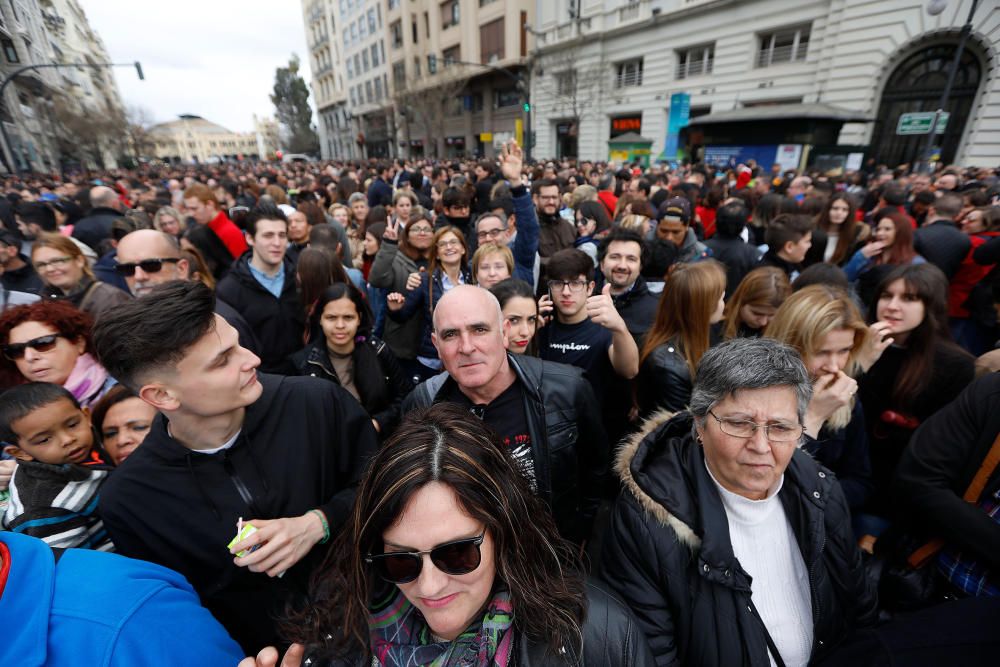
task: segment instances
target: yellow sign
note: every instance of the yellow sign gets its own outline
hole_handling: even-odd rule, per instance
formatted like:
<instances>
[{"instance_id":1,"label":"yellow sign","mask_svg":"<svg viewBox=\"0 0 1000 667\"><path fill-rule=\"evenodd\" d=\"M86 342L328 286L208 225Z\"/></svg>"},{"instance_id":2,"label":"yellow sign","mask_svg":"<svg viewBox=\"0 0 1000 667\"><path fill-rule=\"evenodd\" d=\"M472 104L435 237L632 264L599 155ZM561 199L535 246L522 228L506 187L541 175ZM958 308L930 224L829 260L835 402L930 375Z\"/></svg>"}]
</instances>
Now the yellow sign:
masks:
<instances>
[{"instance_id":1,"label":"yellow sign","mask_svg":"<svg viewBox=\"0 0 1000 667\"><path fill-rule=\"evenodd\" d=\"M522 119L518 118L519 119L515 119L515 139L518 145L524 146L524 136L523 123Z\"/></svg>"},{"instance_id":2,"label":"yellow sign","mask_svg":"<svg viewBox=\"0 0 1000 667\"><path fill-rule=\"evenodd\" d=\"M484 132L479 134L479 140L485 143L492 142L493 134L489 132Z\"/></svg>"}]
</instances>

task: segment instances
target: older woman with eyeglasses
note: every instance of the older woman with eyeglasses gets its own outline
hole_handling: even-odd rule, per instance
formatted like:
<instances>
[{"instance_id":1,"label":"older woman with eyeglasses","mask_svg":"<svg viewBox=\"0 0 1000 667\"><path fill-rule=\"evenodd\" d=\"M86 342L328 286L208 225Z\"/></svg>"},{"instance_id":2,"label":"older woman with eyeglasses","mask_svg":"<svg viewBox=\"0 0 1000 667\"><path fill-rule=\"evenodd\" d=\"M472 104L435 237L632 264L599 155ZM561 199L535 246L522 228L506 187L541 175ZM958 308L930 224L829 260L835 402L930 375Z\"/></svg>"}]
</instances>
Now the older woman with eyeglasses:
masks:
<instances>
[{"instance_id":1,"label":"older woman with eyeglasses","mask_svg":"<svg viewBox=\"0 0 1000 667\"><path fill-rule=\"evenodd\" d=\"M809 373L795 349L771 339L735 338L707 351L700 361L688 411L655 415L619 453L617 469L625 489L614 511L603 559L605 581L634 610L649 640L658 665L741 666L801 666L824 657L854 629L875 623L876 594L864 571L844 494L834 476L798 448L813 389Z\"/></svg>"},{"instance_id":2,"label":"older woman with eyeglasses","mask_svg":"<svg viewBox=\"0 0 1000 667\"><path fill-rule=\"evenodd\" d=\"M467 667L557 666L644 667L653 665L647 644L628 610L599 586L586 583L577 552L559 536L549 511L510 452L484 423L456 404L441 403L409 415L368 465L348 521L310 587L311 597L284 625L287 639L302 643L291 647L281 664L286 667L302 664ZM240 663L240 667L274 667L279 655L270 647ZM311 663L300 662L307 650Z\"/></svg>"},{"instance_id":3,"label":"older woman with eyeglasses","mask_svg":"<svg viewBox=\"0 0 1000 667\"><path fill-rule=\"evenodd\" d=\"M69 390L83 407L89 407L97 402L116 382L92 355L90 334L93 318L64 301L40 301L35 303L11 308L0 315L0 386L7 387L25 382L47 382L60 385Z\"/></svg>"},{"instance_id":4,"label":"older woman with eyeglasses","mask_svg":"<svg viewBox=\"0 0 1000 667\"><path fill-rule=\"evenodd\" d=\"M72 239L58 234L47 233L39 235L32 248L32 263L45 285L44 298L65 300L97 319L105 312L130 299L130 295L121 289L97 280L83 252Z\"/></svg>"}]
</instances>

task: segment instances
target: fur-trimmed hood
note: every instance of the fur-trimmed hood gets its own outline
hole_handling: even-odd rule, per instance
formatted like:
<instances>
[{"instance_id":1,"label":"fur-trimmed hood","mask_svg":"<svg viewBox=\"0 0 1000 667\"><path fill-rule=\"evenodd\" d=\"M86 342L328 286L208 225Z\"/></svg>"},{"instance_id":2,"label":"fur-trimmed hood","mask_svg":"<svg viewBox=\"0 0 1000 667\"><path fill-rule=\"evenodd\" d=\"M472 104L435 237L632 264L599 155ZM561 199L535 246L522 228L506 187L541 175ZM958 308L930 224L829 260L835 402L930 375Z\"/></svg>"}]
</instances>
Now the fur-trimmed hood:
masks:
<instances>
[{"instance_id":1,"label":"fur-trimmed hood","mask_svg":"<svg viewBox=\"0 0 1000 667\"><path fill-rule=\"evenodd\" d=\"M642 508L662 525L671 528L677 535L680 541L694 550L698 550L702 542L692 523L694 517L688 511L677 515L678 509L672 500L681 500L671 493L671 481L678 481L679 473L683 474L682 466L669 465L673 472L665 479L654 479L649 472L654 468L661 468L669 448L675 456L683 449L689 449L695 445L692 430L693 419L688 412L673 413L662 409L645 420L640 430L629 438L618 451L615 470L627 490L633 494ZM680 464L678 460L672 456L674 464ZM685 504L691 503L689 495Z\"/></svg>"}]
</instances>

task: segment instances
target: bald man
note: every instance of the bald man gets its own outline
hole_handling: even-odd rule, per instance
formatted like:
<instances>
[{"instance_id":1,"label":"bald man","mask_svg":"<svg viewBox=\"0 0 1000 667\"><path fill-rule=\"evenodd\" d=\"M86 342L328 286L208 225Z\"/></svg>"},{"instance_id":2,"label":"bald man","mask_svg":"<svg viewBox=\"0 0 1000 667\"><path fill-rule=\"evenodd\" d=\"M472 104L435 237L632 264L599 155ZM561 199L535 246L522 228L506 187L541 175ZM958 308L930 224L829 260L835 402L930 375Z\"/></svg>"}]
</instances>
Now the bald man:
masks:
<instances>
[{"instance_id":1,"label":"bald man","mask_svg":"<svg viewBox=\"0 0 1000 667\"><path fill-rule=\"evenodd\" d=\"M103 254L100 247L102 241L111 237L111 231L115 220L122 218L125 207L114 190L106 186L98 186L91 189L90 194L91 209L86 216L75 223L73 229L72 236L92 248L99 255Z\"/></svg>"},{"instance_id":2,"label":"bald man","mask_svg":"<svg viewBox=\"0 0 1000 667\"><path fill-rule=\"evenodd\" d=\"M145 229L129 233L120 240L117 247L116 270L125 280L130 290L137 298L147 293L156 285L175 280L191 281L191 267L188 259L184 258L180 247L175 237L156 230ZM216 298L215 312L224 318L238 332L240 344L256 354L260 345L252 329L240 313L228 304Z\"/></svg>"},{"instance_id":3,"label":"bald man","mask_svg":"<svg viewBox=\"0 0 1000 667\"><path fill-rule=\"evenodd\" d=\"M456 286L443 296L434 310L432 340L446 371L420 384L404 402L404 412L446 400L464 406L494 429L522 467L533 487L549 503L561 535L579 544L588 540L600 500L609 462L609 448L592 389L579 368L506 352L509 326L495 297L486 289L470 286Z\"/></svg>"}]
</instances>

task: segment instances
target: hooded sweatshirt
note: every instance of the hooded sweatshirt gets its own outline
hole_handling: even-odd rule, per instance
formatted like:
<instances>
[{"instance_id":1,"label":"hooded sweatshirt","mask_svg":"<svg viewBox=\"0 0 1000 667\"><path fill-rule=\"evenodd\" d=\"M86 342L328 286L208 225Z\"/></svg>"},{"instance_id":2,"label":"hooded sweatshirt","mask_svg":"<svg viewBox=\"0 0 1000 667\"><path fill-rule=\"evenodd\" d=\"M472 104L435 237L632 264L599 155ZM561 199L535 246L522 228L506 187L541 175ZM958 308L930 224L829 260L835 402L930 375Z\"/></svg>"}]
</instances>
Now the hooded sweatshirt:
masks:
<instances>
[{"instance_id":1,"label":"hooded sweatshirt","mask_svg":"<svg viewBox=\"0 0 1000 667\"><path fill-rule=\"evenodd\" d=\"M237 520L295 518L316 507L324 512L334 535L348 515L363 467L377 445L370 419L358 402L338 385L318 378L259 375L264 390L259 400L247 407L242 430L232 446L212 455L191 451L169 435L167 418L158 414L143 444L110 477L102 490L99 511L120 554L155 562L186 575L205 604L250 655L278 640L271 616L279 612L290 598L304 592L310 573L326 553L326 545L318 545L279 579L236 566L226 546L236 533Z\"/></svg>"}]
</instances>

